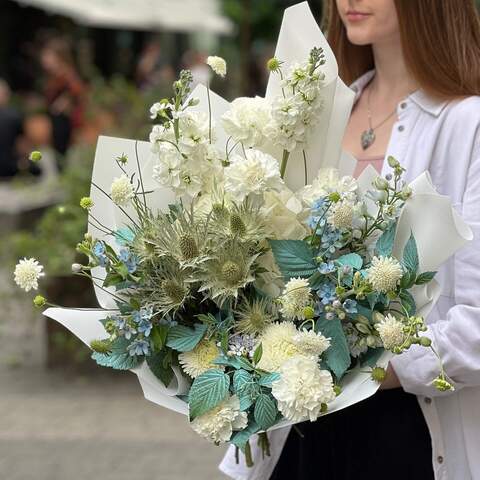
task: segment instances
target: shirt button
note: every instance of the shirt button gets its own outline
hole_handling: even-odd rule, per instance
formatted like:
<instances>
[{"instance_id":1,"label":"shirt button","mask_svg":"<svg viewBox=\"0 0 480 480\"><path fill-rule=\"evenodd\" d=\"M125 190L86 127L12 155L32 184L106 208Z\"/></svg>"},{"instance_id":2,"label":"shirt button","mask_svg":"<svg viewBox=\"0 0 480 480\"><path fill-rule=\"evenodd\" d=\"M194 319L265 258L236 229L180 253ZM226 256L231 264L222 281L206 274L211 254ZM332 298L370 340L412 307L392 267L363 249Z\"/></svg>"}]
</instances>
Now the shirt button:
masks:
<instances>
[{"instance_id":1,"label":"shirt button","mask_svg":"<svg viewBox=\"0 0 480 480\"><path fill-rule=\"evenodd\" d=\"M424 400L424 401L426 404L430 404L432 403L432 399L430 397L426 397Z\"/></svg>"},{"instance_id":2,"label":"shirt button","mask_svg":"<svg viewBox=\"0 0 480 480\"><path fill-rule=\"evenodd\" d=\"M398 127L398 131L403 132L405 128L403 125L401 125Z\"/></svg>"},{"instance_id":3,"label":"shirt button","mask_svg":"<svg viewBox=\"0 0 480 480\"><path fill-rule=\"evenodd\" d=\"M407 103L406 102L402 102L400 106L403 110L404 109L407 107Z\"/></svg>"},{"instance_id":4,"label":"shirt button","mask_svg":"<svg viewBox=\"0 0 480 480\"><path fill-rule=\"evenodd\" d=\"M444 460L444 457L442 456L438 456L437 458L437 462L440 464L442 464Z\"/></svg>"}]
</instances>

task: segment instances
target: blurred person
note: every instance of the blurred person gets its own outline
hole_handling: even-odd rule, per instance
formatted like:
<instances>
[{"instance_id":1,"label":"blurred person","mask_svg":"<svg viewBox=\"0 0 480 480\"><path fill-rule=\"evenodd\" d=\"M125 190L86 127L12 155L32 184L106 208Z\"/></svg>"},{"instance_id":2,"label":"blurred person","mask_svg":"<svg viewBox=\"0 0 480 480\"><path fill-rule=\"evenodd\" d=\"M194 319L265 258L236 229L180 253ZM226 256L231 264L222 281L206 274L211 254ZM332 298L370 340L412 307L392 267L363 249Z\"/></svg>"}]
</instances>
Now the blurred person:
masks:
<instances>
[{"instance_id":1,"label":"blurred person","mask_svg":"<svg viewBox=\"0 0 480 480\"><path fill-rule=\"evenodd\" d=\"M10 88L6 81L0 79L0 178L4 179L8 179L14 176L18 171L18 158L17 143L22 133L22 122L21 115L10 104L11 93Z\"/></svg>"},{"instance_id":2,"label":"blurred person","mask_svg":"<svg viewBox=\"0 0 480 480\"><path fill-rule=\"evenodd\" d=\"M52 139L55 150L63 156L66 152L72 139L73 130L82 126L83 119L84 101L86 88L75 68L71 51L69 44L65 40L57 38L48 41L43 48L40 55L41 65L47 76L44 89L48 112L52 122Z\"/></svg>"},{"instance_id":3,"label":"blurred person","mask_svg":"<svg viewBox=\"0 0 480 480\"><path fill-rule=\"evenodd\" d=\"M171 84L174 80L175 76L175 72L173 68L164 58L162 51L161 45L157 37L152 37L146 43L140 55L135 74L135 78L138 88L145 90L156 87L159 85L166 83Z\"/></svg>"},{"instance_id":4,"label":"blurred person","mask_svg":"<svg viewBox=\"0 0 480 480\"><path fill-rule=\"evenodd\" d=\"M184 54L182 58L182 63L185 68L191 71L193 79L192 84L192 89L196 87L199 83L205 85L209 83L211 76L212 71L211 70L206 63L206 55L199 52L195 50L187 50Z\"/></svg>"}]
</instances>

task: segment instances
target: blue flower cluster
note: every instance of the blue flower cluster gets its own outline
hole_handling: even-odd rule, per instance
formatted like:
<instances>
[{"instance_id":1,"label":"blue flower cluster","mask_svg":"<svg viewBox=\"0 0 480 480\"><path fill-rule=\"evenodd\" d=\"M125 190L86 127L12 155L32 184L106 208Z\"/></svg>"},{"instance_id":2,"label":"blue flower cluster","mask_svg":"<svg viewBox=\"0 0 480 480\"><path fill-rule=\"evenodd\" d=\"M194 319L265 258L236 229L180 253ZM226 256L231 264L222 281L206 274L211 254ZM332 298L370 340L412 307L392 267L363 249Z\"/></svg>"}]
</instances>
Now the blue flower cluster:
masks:
<instances>
[{"instance_id":1,"label":"blue flower cluster","mask_svg":"<svg viewBox=\"0 0 480 480\"><path fill-rule=\"evenodd\" d=\"M100 266L102 267L106 267L108 265L109 261L108 257L106 255L106 249L104 243L100 241L98 241L94 244L93 249L93 251L92 251L94 255L98 261Z\"/></svg>"},{"instance_id":2,"label":"blue flower cluster","mask_svg":"<svg viewBox=\"0 0 480 480\"><path fill-rule=\"evenodd\" d=\"M120 250L118 257L121 262L124 263L127 268L129 274L130 273L131 274L135 272L137 268L138 260L137 256L130 251L129 249L125 248L124 248Z\"/></svg>"}]
</instances>

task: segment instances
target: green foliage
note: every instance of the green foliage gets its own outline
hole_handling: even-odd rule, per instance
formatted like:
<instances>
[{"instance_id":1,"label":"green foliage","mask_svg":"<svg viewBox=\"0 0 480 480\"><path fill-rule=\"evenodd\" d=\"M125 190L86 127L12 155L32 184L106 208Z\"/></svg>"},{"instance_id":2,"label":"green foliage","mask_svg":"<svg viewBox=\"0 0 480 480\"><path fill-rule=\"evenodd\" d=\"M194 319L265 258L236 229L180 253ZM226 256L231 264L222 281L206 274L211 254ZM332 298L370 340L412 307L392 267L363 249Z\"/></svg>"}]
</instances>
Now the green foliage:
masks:
<instances>
[{"instance_id":1,"label":"green foliage","mask_svg":"<svg viewBox=\"0 0 480 480\"><path fill-rule=\"evenodd\" d=\"M271 387L272 383L280 379L280 374L276 372L272 372L274 373L269 373L261 376L258 382L259 386Z\"/></svg>"},{"instance_id":2,"label":"green foliage","mask_svg":"<svg viewBox=\"0 0 480 480\"><path fill-rule=\"evenodd\" d=\"M289 279L293 277L309 277L317 271L317 266L315 262L313 252L305 241L298 240L270 240L270 244L276 262L285 279Z\"/></svg>"},{"instance_id":3,"label":"green foliage","mask_svg":"<svg viewBox=\"0 0 480 480\"><path fill-rule=\"evenodd\" d=\"M416 311L416 304L414 299L411 293L407 290L402 290L399 295L401 302L402 306L404 307L407 312L409 316L411 316L415 315Z\"/></svg>"},{"instance_id":4,"label":"green foliage","mask_svg":"<svg viewBox=\"0 0 480 480\"><path fill-rule=\"evenodd\" d=\"M273 426L276 420L277 413L277 409L276 402L272 397L273 396L263 393L257 397L255 404L254 413L254 418L256 422L261 430L265 430Z\"/></svg>"},{"instance_id":5,"label":"green foliage","mask_svg":"<svg viewBox=\"0 0 480 480\"><path fill-rule=\"evenodd\" d=\"M416 279L415 282L416 285L420 285L428 283L432 280L433 280L437 272L433 271L422 272Z\"/></svg>"},{"instance_id":6,"label":"green foliage","mask_svg":"<svg viewBox=\"0 0 480 480\"><path fill-rule=\"evenodd\" d=\"M362 268L363 264L363 260L361 256L355 253L350 253L345 255L344 255L336 259L336 261L339 265L352 267L354 269L359 270Z\"/></svg>"},{"instance_id":7,"label":"green foliage","mask_svg":"<svg viewBox=\"0 0 480 480\"><path fill-rule=\"evenodd\" d=\"M233 385L235 394L239 397L240 403L240 409L243 411L247 410L253 403L255 399L257 392L257 387L253 375L243 369L239 369L234 373L233 380Z\"/></svg>"},{"instance_id":8,"label":"green foliage","mask_svg":"<svg viewBox=\"0 0 480 480\"><path fill-rule=\"evenodd\" d=\"M383 256L390 256L392 252L393 248L396 231L397 224L393 223L388 229L384 231L377 241L375 248L378 255Z\"/></svg>"},{"instance_id":9,"label":"green foliage","mask_svg":"<svg viewBox=\"0 0 480 480\"><path fill-rule=\"evenodd\" d=\"M215 407L225 399L228 394L230 385L230 380L229 376L219 369L211 369L195 378L190 389L189 396L190 417L192 420L198 416L203 414Z\"/></svg>"},{"instance_id":10,"label":"green foliage","mask_svg":"<svg viewBox=\"0 0 480 480\"><path fill-rule=\"evenodd\" d=\"M193 329L182 325L178 325L170 328L167 338L167 346L180 352L186 352L192 350L201 340L206 332L207 326L204 324L195 324Z\"/></svg>"},{"instance_id":11,"label":"green foliage","mask_svg":"<svg viewBox=\"0 0 480 480\"><path fill-rule=\"evenodd\" d=\"M254 420L250 420L249 424L247 426L244 430L238 432L233 435L230 442L244 452L245 451L245 447L250 437L259 431L260 427L258 425Z\"/></svg>"},{"instance_id":12,"label":"green foliage","mask_svg":"<svg viewBox=\"0 0 480 480\"><path fill-rule=\"evenodd\" d=\"M99 365L119 370L127 370L137 367L143 360L143 356L132 356L128 353L127 348L130 342L124 338L119 338L112 342L110 349L110 353L106 354L95 352L92 353L92 357L97 363Z\"/></svg>"},{"instance_id":13,"label":"green foliage","mask_svg":"<svg viewBox=\"0 0 480 480\"><path fill-rule=\"evenodd\" d=\"M402 260L402 263L405 269L411 273L416 274L418 270L419 264L418 252L416 242L413 234L411 234L404 248Z\"/></svg>"},{"instance_id":14,"label":"green foliage","mask_svg":"<svg viewBox=\"0 0 480 480\"><path fill-rule=\"evenodd\" d=\"M342 328L341 321L337 319L332 320L318 319L316 325L317 331L322 333L325 336L331 338L331 345L323 355L326 363L333 372L339 381L345 372L349 367L351 362L349 350L346 338Z\"/></svg>"},{"instance_id":15,"label":"green foliage","mask_svg":"<svg viewBox=\"0 0 480 480\"><path fill-rule=\"evenodd\" d=\"M381 356L383 354L384 350L383 348L369 348L365 353L361 354L359 358L359 362L362 367L366 366L371 367L373 368L376 364L378 360Z\"/></svg>"},{"instance_id":16,"label":"green foliage","mask_svg":"<svg viewBox=\"0 0 480 480\"><path fill-rule=\"evenodd\" d=\"M171 366L172 358L172 350L162 350L162 351L154 353L146 358L147 363L150 369L155 376L167 387L168 387L172 379L174 374Z\"/></svg>"}]
</instances>

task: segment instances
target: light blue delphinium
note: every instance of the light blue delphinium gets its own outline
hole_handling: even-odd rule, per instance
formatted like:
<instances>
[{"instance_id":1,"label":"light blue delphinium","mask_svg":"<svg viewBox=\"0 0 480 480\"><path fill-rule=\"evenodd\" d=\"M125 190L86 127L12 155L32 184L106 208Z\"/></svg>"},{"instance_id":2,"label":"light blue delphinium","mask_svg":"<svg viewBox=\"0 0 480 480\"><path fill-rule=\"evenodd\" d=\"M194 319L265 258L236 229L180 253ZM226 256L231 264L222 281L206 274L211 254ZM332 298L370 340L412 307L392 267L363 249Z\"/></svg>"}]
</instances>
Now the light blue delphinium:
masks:
<instances>
[{"instance_id":1,"label":"light blue delphinium","mask_svg":"<svg viewBox=\"0 0 480 480\"><path fill-rule=\"evenodd\" d=\"M125 248L126 249L121 249L119 253L119 260L123 262L127 268L127 269L129 273L133 273L136 271L137 267L137 257L133 254L129 250Z\"/></svg>"},{"instance_id":2,"label":"light blue delphinium","mask_svg":"<svg viewBox=\"0 0 480 480\"><path fill-rule=\"evenodd\" d=\"M147 340L143 339L136 339L130 343L127 347L127 350L130 356L143 355L148 355L150 351L150 344Z\"/></svg>"},{"instance_id":3,"label":"light blue delphinium","mask_svg":"<svg viewBox=\"0 0 480 480\"><path fill-rule=\"evenodd\" d=\"M127 340L131 340L132 336L137 334L137 330L128 322L127 318L118 316L112 317L113 321L114 319L115 325L119 330L119 334L124 336Z\"/></svg>"},{"instance_id":4,"label":"light blue delphinium","mask_svg":"<svg viewBox=\"0 0 480 480\"><path fill-rule=\"evenodd\" d=\"M108 259L106 255L105 254L105 246L103 242L97 241L94 245L93 249L93 253L97 259L101 267L105 267L108 263Z\"/></svg>"}]
</instances>

